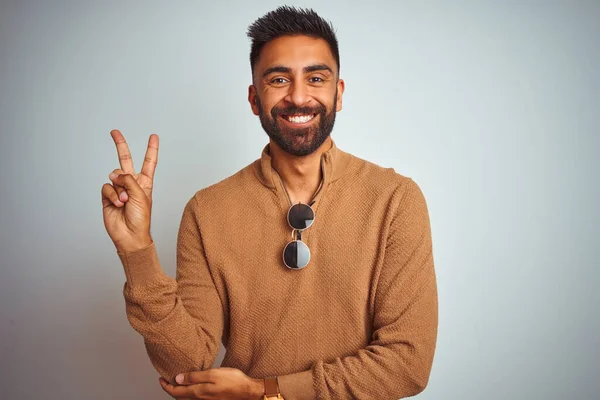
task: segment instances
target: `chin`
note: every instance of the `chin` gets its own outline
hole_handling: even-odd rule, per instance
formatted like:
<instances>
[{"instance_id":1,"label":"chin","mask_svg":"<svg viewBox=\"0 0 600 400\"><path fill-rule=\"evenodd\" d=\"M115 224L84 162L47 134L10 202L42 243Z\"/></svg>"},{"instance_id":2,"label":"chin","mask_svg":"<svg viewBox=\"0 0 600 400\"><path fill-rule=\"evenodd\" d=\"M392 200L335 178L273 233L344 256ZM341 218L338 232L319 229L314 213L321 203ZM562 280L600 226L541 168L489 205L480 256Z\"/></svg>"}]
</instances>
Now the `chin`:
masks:
<instances>
[{"instance_id":1,"label":"chin","mask_svg":"<svg viewBox=\"0 0 600 400\"><path fill-rule=\"evenodd\" d=\"M290 140L285 139L280 141L276 141L281 148L288 153L296 156L301 157L309 155L315 152L322 145L325 140L317 142L315 142L315 134L305 133L300 136L296 136Z\"/></svg>"}]
</instances>

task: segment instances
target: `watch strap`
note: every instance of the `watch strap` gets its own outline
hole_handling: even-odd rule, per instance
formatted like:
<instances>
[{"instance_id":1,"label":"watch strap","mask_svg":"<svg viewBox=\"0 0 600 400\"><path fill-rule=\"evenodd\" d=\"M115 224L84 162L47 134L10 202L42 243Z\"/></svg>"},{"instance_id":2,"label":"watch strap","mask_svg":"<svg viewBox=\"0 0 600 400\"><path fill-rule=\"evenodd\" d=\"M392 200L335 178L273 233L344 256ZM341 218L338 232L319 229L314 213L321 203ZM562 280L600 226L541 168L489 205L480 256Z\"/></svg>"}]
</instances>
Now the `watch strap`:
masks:
<instances>
[{"instance_id":1,"label":"watch strap","mask_svg":"<svg viewBox=\"0 0 600 400\"><path fill-rule=\"evenodd\" d=\"M279 390L277 377L268 377L270 378L265 378L264 381L265 393L263 397L263 400L272 399L282 399Z\"/></svg>"}]
</instances>

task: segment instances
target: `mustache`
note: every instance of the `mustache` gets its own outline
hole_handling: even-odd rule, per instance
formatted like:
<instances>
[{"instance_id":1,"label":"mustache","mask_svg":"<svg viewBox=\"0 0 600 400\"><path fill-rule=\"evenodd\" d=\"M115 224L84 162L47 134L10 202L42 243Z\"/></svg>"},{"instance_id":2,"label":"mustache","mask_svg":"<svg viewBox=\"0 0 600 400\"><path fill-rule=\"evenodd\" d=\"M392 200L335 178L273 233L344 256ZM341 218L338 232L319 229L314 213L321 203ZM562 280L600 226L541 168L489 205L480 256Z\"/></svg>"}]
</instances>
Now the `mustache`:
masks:
<instances>
[{"instance_id":1,"label":"mustache","mask_svg":"<svg viewBox=\"0 0 600 400\"><path fill-rule=\"evenodd\" d=\"M272 107L271 113L274 118L278 116L284 115L305 114L326 114L326 109L324 105L320 105L315 107L294 107L296 106L288 107Z\"/></svg>"}]
</instances>

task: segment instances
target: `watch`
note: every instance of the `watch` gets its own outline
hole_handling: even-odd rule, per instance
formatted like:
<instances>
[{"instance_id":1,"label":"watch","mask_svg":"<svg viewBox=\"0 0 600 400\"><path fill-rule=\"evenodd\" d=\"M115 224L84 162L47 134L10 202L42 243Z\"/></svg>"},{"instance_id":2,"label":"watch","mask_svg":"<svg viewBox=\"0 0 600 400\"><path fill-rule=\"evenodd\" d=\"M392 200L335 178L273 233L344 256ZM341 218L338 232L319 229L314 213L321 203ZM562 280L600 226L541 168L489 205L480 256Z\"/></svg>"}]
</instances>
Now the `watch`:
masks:
<instances>
[{"instance_id":1,"label":"watch","mask_svg":"<svg viewBox=\"0 0 600 400\"><path fill-rule=\"evenodd\" d=\"M270 377L264 379L265 394L262 399L265 400L271 400L276 399L281 400L285 399L281 395L279 391L278 381L277 377Z\"/></svg>"}]
</instances>

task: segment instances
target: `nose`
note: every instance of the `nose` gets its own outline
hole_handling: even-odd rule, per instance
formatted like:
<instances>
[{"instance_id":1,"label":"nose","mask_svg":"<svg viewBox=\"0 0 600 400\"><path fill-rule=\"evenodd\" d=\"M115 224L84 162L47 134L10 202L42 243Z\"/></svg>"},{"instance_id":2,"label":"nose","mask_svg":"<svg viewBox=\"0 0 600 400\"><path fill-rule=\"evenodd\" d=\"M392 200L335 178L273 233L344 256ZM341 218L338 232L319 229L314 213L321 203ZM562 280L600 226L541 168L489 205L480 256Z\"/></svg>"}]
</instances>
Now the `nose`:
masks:
<instances>
[{"instance_id":1,"label":"nose","mask_svg":"<svg viewBox=\"0 0 600 400\"><path fill-rule=\"evenodd\" d=\"M297 107L301 107L307 105L311 98L308 89L304 83L300 80L297 80L288 86L288 92L285 98L286 101L293 104Z\"/></svg>"}]
</instances>

